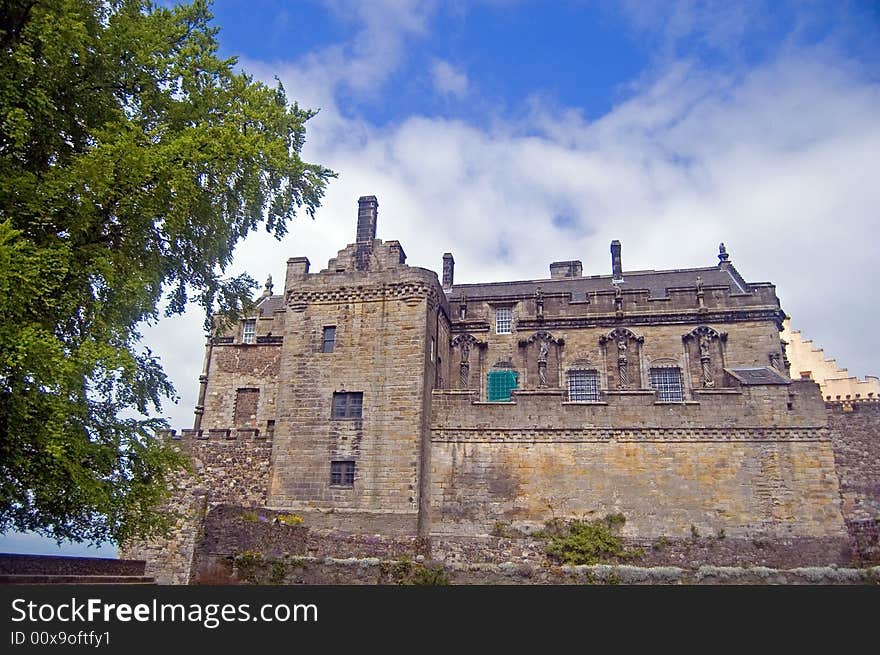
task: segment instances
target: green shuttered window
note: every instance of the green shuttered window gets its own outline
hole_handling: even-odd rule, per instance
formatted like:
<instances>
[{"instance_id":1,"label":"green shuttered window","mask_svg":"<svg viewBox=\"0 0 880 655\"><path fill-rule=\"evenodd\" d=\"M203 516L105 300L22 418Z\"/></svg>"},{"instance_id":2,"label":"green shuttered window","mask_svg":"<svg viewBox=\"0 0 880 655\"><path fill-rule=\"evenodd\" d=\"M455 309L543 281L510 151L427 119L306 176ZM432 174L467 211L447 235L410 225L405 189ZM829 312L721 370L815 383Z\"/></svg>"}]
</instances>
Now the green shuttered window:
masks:
<instances>
[{"instance_id":1,"label":"green shuttered window","mask_svg":"<svg viewBox=\"0 0 880 655\"><path fill-rule=\"evenodd\" d=\"M511 401L511 390L517 388L518 382L518 372L511 370L492 370L488 372L487 389L487 397L489 402L504 401Z\"/></svg>"}]
</instances>

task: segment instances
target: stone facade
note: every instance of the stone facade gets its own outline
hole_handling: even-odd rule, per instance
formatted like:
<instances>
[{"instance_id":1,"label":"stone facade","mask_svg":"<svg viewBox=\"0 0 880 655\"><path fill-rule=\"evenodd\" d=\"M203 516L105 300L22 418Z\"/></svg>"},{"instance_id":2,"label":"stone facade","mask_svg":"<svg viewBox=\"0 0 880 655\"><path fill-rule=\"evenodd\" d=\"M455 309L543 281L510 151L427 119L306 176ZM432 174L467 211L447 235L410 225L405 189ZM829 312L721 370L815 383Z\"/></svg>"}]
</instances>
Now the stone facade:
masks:
<instances>
[{"instance_id":1,"label":"stone facade","mask_svg":"<svg viewBox=\"0 0 880 655\"><path fill-rule=\"evenodd\" d=\"M289 259L283 293L275 296L270 279L253 316L208 340L194 429L184 430L180 442L196 461L194 476L182 482L177 499L185 511L170 541L128 545L125 554L149 559L148 572L161 581L187 582L218 560L254 546L251 538L217 520L221 506L253 507L264 515L293 512L312 530L379 536L387 547L375 557L399 557L401 548L438 546L437 554L471 553L485 561L507 561L472 546L502 524L526 535L551 519L588 518L621 512L627 519L622 536L636 544L660 539L686 542L691 553L693 534L727 535L729 544L776 543L783 550L765 561L780 567L809 564L785 554L797 550L824 565L871 559L880 508L876 465L859 460L867 452L877 462L877 417L873 407L853 413L826 405L815 381L790 379L781 331L784 315L772 284L745 282L722 245L716 266L666 271L625 271L620 243L612 243L612 274L585 277L579 261L554 262L543 280L455 285L453 255L443 254L442 283L433 271L409 266L399 242L377 240L378 201L371 196L359 199L356 239L317 273L304 256ZM289 542L286 552L309 557L372 557L353 536L335 551ZM709 565L743 562L750 548L729 546L699 560Z\"/></svg>"}]
</instances>

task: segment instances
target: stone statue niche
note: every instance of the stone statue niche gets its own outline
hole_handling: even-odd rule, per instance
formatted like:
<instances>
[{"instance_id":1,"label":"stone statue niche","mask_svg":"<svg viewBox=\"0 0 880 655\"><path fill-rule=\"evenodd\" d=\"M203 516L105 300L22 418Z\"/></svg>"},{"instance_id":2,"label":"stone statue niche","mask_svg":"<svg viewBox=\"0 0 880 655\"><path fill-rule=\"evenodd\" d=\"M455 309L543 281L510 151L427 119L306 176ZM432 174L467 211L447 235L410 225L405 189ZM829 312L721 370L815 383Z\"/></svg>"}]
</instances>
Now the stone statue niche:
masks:
<instances>
[{"instance_id":1,"label":"stone statue niche","mask_svg":"<svg viewBox=\"0 0 880 655\"><path fill-rule=\"evenodd\" d=\"M644 337L638 336L627 328L616 328L606 335L601 336L599 341L603 352L609 389L620 390L633 390L643 388L641 365L641 353Z\"/></svg>"},{"instance_id":2,"label":"stone statue niche","mask_svg":"<svg viewBox=\"0 0 880 655\"><path fill-rule=\"evenodd\" d=\"M479 340L469 334L460 334L453 338L451 344L453 351L453 358L450 365L450 387L460 389L479 388L479 380L481 379L483 363L482 351L486 348L487 343ZM457 375L453 370L457 367Z\"/></svg>"},{"instance_id":3,"label":"stone statue niche","mask_svg":"<svg viewBox=\"0 0 880 655\"><path fill-rule=\"evenodd\" d=\"M560 338L555 338L548 332L542 330L535 333L526 339L519 341L519 345L523 362L523 368L526 372L524 387L533 389L550 388L558 388L560 384L560 369L561 349L564 344L564 340Z\"/></svg>"},{"instance_id":4,"label":"stone statue niche","mask_svg":"<svg viewBox=\"0 0 880 655\"><path fill-rule=\"evenodd\" d=\"M728 335L703 324L682 337L688 364L688 371L693 389L710 389L722 387L724 383L724 344Z\"/></svg>"}]
</instances>

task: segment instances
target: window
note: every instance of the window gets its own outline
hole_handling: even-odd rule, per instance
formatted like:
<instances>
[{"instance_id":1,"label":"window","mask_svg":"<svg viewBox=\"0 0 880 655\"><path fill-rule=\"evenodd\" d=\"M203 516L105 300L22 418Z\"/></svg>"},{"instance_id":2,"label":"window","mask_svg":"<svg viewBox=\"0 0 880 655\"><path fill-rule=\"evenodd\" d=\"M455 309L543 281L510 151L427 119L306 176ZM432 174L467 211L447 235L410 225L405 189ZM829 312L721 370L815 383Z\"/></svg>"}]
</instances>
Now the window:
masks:
<instances>
[{"instance_id":1,"label":"window","mask_svg":"<svg viewBox=\"0 0 880 655\"><path fill-rule=\"evenodd\" d=\"M322 352L329 353L334 351L336 330L336 326L327 326L323 328L323 337Z\"/></svg>"},{"instance_id":2,"label":"window","mask_svg":"<svg viewBox=\"0 0 880 655\"><path fill-rule=\"evenodd\" d=\"M512 331L512 308L508 307L500 307L496 309L495 315L496 321L496 334L510 334Z\"/></svg>"},{"instance_id":3,"label":"window","mask_svg":"<svg viewBox=\"0 0 880 655\"><path fill-rule=\"evenodd\" d=\"M246 344L251 344L255 343L255 329L256 319L250 319L243 322L242 342Z\"/></svg>"},{"instance_id":4,"label":"window","mask_svg":"<svg viewBox=\"0 0 880 655\"><path fill-rule=\"evenodd\" d=\"M431 362L434 362L435 358L435 338L431 336L430 349L430 354Z\"/></svg>"},{"instance_id":5,"label":"window","mask_svg":"<svg viewBox=\"0 0 880 655\"><path fill-rule=\"evenodd\" d=\"M568 397L569 401L574 401L599 402L599 385L598 372L594 370L573 370L568 372Z\"/></svg>"},{"instance_id":6,"label":"window","mask_svg":"<svg viewBox=\"0 0 880 655\"><path fill-rule=\"evenodd\" d=\"M506 369L489 371L487 382L487 399L491 402L511 401L511 391L517 388L518 382L518 375L517 371Z\"/></svg>"},{"instance_id":7,"label":"window","mask_svg":"<svg viewBox=\"0 0 880 655\"><path fill-rule=\"evenodd\" d=\"M253 388L241 388L237 390L234 411L234 425L241 426L250 424L256 417L259 395L259 389Z\"/></svg>"},{"instance_id":8,"label":"window","mask_svg":"<svg viewBox=\"0 0 880 655\"><path fill-rule=\"evenodd\" d=\"M659 401L672 402L680 402L684 400L683 394L681 373L679 367L665 367L663 368L650 368L650 375L651 386L658 392L658 397Z\"/></svg>"},{"instance_id":9,"label":"window","mask_svg":"<svg viewBox=\"0 0 880 655\"><path fill-rule=\"evenodd\" d=\"M362 417L362 412L363 392L337 392L333 394L331 418L338 419L354 419Z\"/></svg>"},{"instance_id":10,"label":"window","mask_svg":"<svg viewBox=\"0 0 880 655\"><path fill-rule=\"evenodd\" d=\"M331 461L331 466L330 485L353 487L355 476L355 461Z\"/></svg>"}]
</instances>

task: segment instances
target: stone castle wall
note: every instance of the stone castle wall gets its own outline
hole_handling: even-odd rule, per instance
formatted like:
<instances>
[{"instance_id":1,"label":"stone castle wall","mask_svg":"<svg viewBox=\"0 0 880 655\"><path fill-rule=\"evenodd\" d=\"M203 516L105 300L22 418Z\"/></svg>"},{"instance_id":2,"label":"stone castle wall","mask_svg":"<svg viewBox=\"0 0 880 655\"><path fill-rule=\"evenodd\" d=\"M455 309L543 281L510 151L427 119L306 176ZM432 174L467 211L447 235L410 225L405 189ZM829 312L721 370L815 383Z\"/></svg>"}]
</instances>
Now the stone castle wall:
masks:
<instances>
[{"instance_id":1,"label":"stone castle wall","mask_svg":"<svg viewBox=\"0 0 880 655\"><path fill-rule=\"evenodd\" d=\"M694 529L705 534L801 536L844 536L831 435L826 426L825 411L815 383L807 382L785 386L744 387L740 392L707 392L698 403L657 403L652 393L636 392L607 393L605 404L565 403L556 391L514 393L515 404L475 403L467 394L436 392L432 444L432 488L431 525L433 534L487 534L498 521L535 528L550 518L598 517L619 512L627 516L626 534L633 537L686 536Z\"/></svg>"},{"instance_id":2,"label":"stone castle wall","mask_svg":"<svg viewBox=\"0 0 880 655\"><path fill-rule=\"evenodd\" d=\"M858 402L828 403L829 423L833 440L836 468L840 483L843 514L858 558L866 562L880 562L880 400L863 400Z\"/></svg>"}]
</instances>

